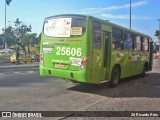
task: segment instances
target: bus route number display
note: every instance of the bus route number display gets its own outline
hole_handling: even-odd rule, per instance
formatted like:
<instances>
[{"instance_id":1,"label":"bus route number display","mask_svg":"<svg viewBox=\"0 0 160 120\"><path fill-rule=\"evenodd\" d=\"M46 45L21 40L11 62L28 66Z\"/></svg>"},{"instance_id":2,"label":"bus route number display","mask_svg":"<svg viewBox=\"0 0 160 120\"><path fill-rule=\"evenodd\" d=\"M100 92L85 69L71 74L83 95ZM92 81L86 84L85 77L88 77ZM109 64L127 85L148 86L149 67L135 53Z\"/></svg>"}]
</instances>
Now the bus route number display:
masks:
<instances>
[{"instance_id":1,"label":"bus route number display","mask_svg":"<svg viewBox=\"0 0 160 120\"><path fill-rule=\"evenodd\" d=\"M56 50L56 55L61 55L74 56L81 56L82 54L82 49L80 48L75 49L77 48L72 48L66 47L68 48L64 47L58 47L56 48L57 52Z\"/></svg>"}]
</instances>

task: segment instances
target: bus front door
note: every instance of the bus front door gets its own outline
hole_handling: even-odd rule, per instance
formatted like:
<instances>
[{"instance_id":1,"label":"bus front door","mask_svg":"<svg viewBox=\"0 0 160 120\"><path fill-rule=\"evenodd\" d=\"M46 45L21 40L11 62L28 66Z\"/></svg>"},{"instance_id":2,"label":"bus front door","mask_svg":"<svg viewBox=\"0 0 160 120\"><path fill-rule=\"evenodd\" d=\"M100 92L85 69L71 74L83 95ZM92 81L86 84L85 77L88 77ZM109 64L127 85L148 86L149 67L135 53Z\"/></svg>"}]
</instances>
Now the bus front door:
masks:
<instances>
[{"instance_id":1,"label":"bus front door","mask_svg":"<svg viewBox=\"0 0 160 120\"><path fill-rule=\"evenodd\" d=\"M103 67L102 65L103 68L102 73L103 71L102 76L102 80L107 80L107 72L108 74L107 68L109 68L109 53L110 55L109 51L111 38L111 33L109 32L103 31L103 42L102 47L103 45L102 53Z\"/></svg>"}]
</instances>

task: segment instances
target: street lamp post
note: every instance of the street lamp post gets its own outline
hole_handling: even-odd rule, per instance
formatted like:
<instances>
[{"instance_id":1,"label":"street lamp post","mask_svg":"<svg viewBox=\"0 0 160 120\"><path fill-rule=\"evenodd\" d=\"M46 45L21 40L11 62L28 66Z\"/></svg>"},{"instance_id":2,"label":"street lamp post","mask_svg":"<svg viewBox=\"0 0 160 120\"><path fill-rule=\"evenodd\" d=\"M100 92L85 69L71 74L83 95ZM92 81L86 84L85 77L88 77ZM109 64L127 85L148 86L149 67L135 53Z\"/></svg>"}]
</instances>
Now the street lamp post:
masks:
<instances>
[{"instance_id":1,"label":"street lamp post","mask_svg":"<svg viewBox=\"0 0 160 120\"><path fill-rule=\"evenodd\" d=\"M4 34L5 32L4 37L4 41L5 53L7 48L6 35L6 0L5 3L5 25Z\"/></svg>"},{"instance_id":2,"label":"street lamp post","mask_svg":"<svg viewBox=\"0 0 160 120\"><path fill-rule=\"evenodd\" d=\"M158 36L159 40L159 59L160 57L160 19L156 21L159 21L159 38Z\"/></svg>"},{"instance_id":3,"label":"street lamp post","mask_svg":"<svg viewBox=\"0 0 160 120\"><path fill-rule=\"evenodd\" d=\"M132 1L130 0L130 30L131 28L131 14L132 10L131 12L132 5Z\"/></svg>"},{"instance_id":4,"label":"street lamp post","mask_svg":"<svg viewBox=\"0 0 160 120\"><path fill-rule=\"evenodd\" d=\"M4 44L3 42L5 49L5 53L7 48L6 35L6 6L9 5L12 0L4 0L5 6L5 28L4 33L5 31L4 38Z\"/></svg>"}]
</instances>

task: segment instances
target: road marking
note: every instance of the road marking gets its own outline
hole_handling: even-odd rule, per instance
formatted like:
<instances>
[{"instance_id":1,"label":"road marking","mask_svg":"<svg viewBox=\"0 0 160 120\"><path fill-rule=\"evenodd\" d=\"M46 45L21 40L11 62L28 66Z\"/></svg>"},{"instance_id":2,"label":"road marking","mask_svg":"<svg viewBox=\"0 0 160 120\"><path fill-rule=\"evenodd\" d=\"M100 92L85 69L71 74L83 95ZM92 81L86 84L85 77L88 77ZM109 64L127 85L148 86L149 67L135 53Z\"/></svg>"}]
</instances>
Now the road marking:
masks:
<instances>
[{"instance_id":1,"label":"road marking","mask_svg":"<svg viewBox=\"0 0 160 120\"><path fill-rule=\"evenodd\" d=\"M7 76L3 74L5 73L0 73L0 76Z\"/></svg>"},{"instance_id":2,"label":"road marking","mask_svg":"<svg viewBox=\"0 0 160 120\"><path fill-rule=\"evenodd\" d=\"M34 71L27 71L28 74L34 73Z\"/></svg>"},{"instance_id":3,"label":"road marking","mask_svg":"<svg viewBox=\"0 0 160 120\"><path fill-rule=\"evenodd\" d=\"M16 74L20 74L22 72L12 72Z\"/></svg>"},{"instance_id":4,"label":"road marking","mask_svg":"<svg viewBox=\"0 0 160 120\"><path fill-rule=\"evenodd\" d=\"M0 76L8 76L12 75L25 74L30 74L38 72L36 71L23 71L21 72L11 72L13 73L10 72L6 73L8 72L4 73L0 73Z\"/></svg>"}]
</instances>

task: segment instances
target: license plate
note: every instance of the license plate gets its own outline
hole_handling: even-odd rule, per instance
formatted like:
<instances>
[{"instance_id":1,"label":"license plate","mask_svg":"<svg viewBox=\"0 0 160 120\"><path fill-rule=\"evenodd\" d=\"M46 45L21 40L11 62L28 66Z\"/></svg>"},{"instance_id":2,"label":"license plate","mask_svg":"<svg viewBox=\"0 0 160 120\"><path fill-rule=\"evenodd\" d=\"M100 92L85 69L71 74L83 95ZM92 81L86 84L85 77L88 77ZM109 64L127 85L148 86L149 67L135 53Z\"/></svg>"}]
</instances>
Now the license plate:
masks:
<instances>
[{"instance_id":1,"label":"license plate","mask_svg":"<svg viewBox=\"0 0 160 120\"><path fill-rule=\"evenodd\" d=\"M60 68L64 68L65 66L65 64L56 64L56 67Z\"/></svg>"}]
</instances>

